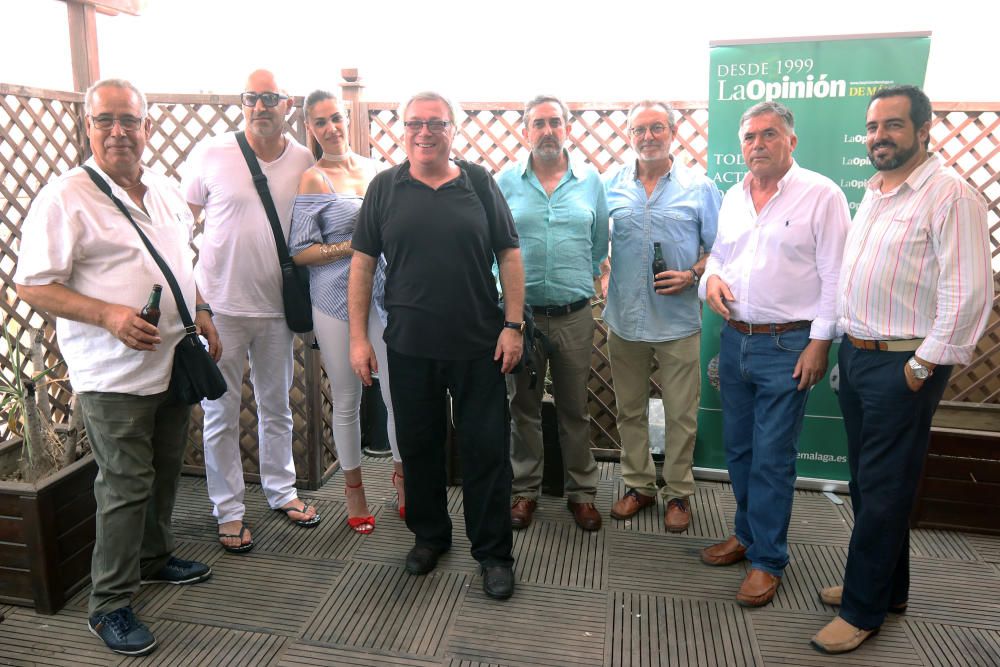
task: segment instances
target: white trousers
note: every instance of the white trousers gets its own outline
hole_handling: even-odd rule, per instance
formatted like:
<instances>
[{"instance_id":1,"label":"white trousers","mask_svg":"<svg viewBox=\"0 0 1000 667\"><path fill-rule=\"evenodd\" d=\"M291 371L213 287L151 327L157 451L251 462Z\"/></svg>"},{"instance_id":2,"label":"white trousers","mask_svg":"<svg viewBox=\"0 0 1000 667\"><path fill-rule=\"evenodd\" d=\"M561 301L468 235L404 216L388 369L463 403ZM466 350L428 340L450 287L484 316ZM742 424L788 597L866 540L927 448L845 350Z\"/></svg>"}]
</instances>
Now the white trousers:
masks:
<instances>
[{"instance_id":1,"label":"white trousers","mask_svg":"<svg viewBox=\"0 0 1000 667\"><path fill-rule=\"evenodd\" d=\"M209 497L214 506L213 512L220 524L241 519L245 514L243 469L239 444L242 382L248 355L250 363L250 374L258 410L258 459L262 486L270 507L278 508L296 498L294 463L292 453L292 417L289 405L289 392L293 376L292 346L294 335L288 328L284 318L253 318L215 314L214 321L223 345L223 353L219 366L227 384L228 391L216 401L203 401L205 462Z\"/></svg>"},{"instance_id":2,"label":"white trousers","mask_svg":"<svg viewBox=\"0 0 1000 667\"><path fill-rule=\"evenodd\" d=\"M345 470L356 470L361 464L361 438L359 412L362 393L362 383L354 373L350 361L350 343L348 322L330 316L313 307L313 322L324 366L331 385L332 403L332 428L334 442L341 467ZM386 347L382 337L383 327L375 308L370 308L368 327L368 336L374 350L378 367L378 376L381 393L387 412L387 432L393 460L400 461L391 398Z\"/></svg>"}]
</instances>

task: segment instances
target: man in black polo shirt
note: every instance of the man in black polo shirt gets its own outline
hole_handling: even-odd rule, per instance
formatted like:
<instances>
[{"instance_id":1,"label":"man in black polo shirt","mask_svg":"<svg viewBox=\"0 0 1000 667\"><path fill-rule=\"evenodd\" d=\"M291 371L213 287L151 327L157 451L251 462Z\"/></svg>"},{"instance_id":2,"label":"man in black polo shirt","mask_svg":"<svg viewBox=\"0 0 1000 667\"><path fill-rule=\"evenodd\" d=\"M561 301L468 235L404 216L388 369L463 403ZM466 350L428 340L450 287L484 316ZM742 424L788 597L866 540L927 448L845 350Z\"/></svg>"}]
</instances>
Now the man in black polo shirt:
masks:
<instances>
[{"instance_id":1,"label":"man in black polo shirt","mask_svg":"<svg viewBox=\"0 0 1000 667\"><path fill-rule=\"evenodd\" d=\"M495 183L477 166L450 161L456 114L448 99L433 92L415 94L403 107L407 161L379 174L369 185L354 234L348 299L352 366L366 386L377 363L366 333L374 270L380 253L387 258L385 301L389 321L385 333L392 379L391 392L407 497L406 521L416 540L406 559L406 569L417 576L430 572L451 543L451 523L447 509L445 451L447 393L450 393L461 453L466 530L474 556L482 567L484 592L493 598L506 599L514 592L512 533L509 508L512 475L509 455L510 420L503 374L512 371L522 354L524 275L513 218ZM507 311L501 311L491 267L496 258ZM480 198L472 179L485 184Z\"/></svg>"}]
</instances>

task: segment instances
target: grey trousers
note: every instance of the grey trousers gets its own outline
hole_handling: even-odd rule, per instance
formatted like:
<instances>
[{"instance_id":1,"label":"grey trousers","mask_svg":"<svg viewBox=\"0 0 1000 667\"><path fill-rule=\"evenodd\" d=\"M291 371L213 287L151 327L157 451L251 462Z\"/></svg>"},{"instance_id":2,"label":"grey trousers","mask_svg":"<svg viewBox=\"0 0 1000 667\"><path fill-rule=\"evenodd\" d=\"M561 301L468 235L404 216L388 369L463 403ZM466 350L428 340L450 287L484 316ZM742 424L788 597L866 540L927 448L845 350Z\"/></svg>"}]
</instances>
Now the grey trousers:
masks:
<instances>
[{"instance_id":1,"label":"grey trousers","mask_svg":"<svg viewBox=\"0 0 1000 667\"><path fill-rule=\"evenodd\" d=\"M152 575L166 564L174 547L171 520L185 447L190 407L176 402L168 390L159 394L144 396L117 393L87 392L79 394L87 431L98 467L94 490L97 509L95 546L92 561L92 590L89 602L89 615L109 612L131 604L131 598L138 591L142 575Z\"/></svg>"},{"instance_id":2,"label":"grey trousers","mask_svg":"<svg viewBox=\"0 0 1000 667\"><path fill-rule=\"evenodd\" d=\"M587 405L587 391L594 331L592 310L588 307L564 316L554 317L535 315L536 328L548 338L550 350L548 355L539 341L535 341L534 362L538 374L536 386L530 389L527 372L507 376L512 424L511 457L513 473L512 495L536 500L539 495L543 473L543 445L541 423L541 404L547 365L551 372L553 395L556 409L560 447L566 471L565 489L568 500L575 502L593 502L600 474L590 448L590 418Z\"/></svg>"}]
</instances>

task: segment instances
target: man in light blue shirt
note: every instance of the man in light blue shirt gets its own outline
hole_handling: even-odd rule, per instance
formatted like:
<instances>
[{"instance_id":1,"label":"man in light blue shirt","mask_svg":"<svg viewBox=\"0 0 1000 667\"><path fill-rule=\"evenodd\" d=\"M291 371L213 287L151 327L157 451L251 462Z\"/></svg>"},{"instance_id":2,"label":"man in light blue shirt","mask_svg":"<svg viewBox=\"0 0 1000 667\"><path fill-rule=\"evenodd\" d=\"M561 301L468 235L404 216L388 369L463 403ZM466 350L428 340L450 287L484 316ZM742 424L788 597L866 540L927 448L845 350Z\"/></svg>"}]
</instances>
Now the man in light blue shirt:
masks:
<instances>
[{"instance_id":1,"label":"man in light blue shirt","mask_svg":"<svg viewBox=\"0 0 1000 667\"><path fill-rule=\"evenodd\" d=\"M617 405L617 423L622 445L621 470L627 493L612 506L611 517L625 520L655 502L659 492L666 502L664 524L668 531L683 532L690 524L689 498L695 490L692 468L700 390L700 346L701 310L696 287L716 235L721 195L712 181L676 162L669 153L676 129L674 112L668 103L648 100L635 104L628 114L628 130L636 160L604 179L612 219L610 273L604 317L609 329L608 345ZM654 463L649 450L648 425L649 376L655 358L666 423L664 475L666 486L658 492ZM667 269L653 274L654 242L660 244Z\"/></svg>"},{"instance_id":2,"label":"man in light blue shirt","mask_svg":"<svg viewBox=\"0 0 1000 667\"><path fill-rule=\"evenodd\" d=\"M527 103L524 116L525 136L532 150L528 159L508 166L496 179L508 203L517 227L525 272L526 302L533 308L536 327L546 341L535 344L534 361L540 379L545 377L546 364L550 367L563 461L565 465L568 507L582 530L598 530L602 520L594 505L599 472L590 449L587 391L594 326L590 303L608 247L608 212L601 179L594 167L572 161L564 147L569 131L570 118L567 106L556 97L539 96ZM511 516L514 529L529 526L537 504L543 469L541 410L544 381L533 383L527 373L506 376L511 397L513 486Z\"/></svg>"}]
</instances>

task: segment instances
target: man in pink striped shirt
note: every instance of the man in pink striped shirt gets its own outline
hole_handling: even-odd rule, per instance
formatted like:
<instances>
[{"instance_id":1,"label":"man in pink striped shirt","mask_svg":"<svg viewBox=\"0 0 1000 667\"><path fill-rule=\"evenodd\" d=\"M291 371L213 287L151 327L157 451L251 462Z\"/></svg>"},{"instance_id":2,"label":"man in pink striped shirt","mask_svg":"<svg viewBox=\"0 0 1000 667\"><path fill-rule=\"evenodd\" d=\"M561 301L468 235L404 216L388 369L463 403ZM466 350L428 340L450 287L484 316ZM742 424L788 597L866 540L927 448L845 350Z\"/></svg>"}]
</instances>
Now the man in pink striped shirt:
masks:
<instances>
[{"instance_id":1,"label":"man in pink striped shirt","mask_svg":"<svg viewBox=\"0 0 1000 667\"><path fill-rule=\"evenodd\" d=\"M983 197L937 156L928 152L932 105L925 94L913 85L880 89L870 100L866 123L868 155L878 172L870 181L847 238L838 294L838 327L845 333L839 352L839 400L847 433L851 493L855 519L843 584L823 589L820 596L827 604L840 605L839 615L812 638L813 646L825 653L841 653L853 650L878 630L888 612L901 613L907 607L909 580L909 517L929 441L931 420L946 387L953 364L968 364L987 324L994 296L990 238Z\"/></svg>"}]
</instances>

